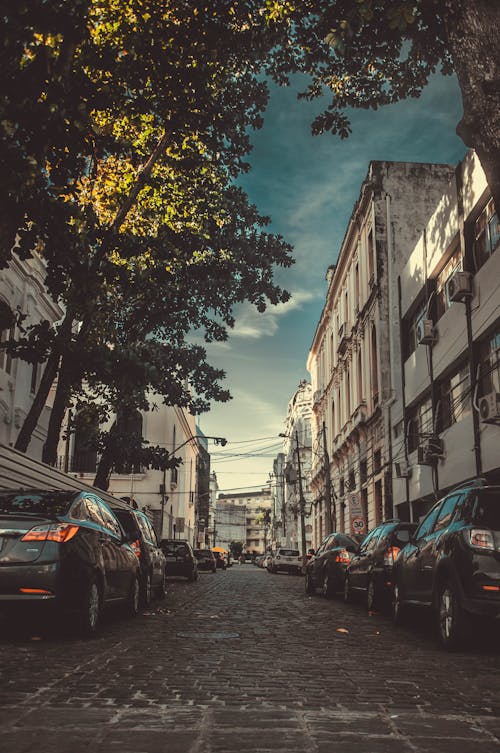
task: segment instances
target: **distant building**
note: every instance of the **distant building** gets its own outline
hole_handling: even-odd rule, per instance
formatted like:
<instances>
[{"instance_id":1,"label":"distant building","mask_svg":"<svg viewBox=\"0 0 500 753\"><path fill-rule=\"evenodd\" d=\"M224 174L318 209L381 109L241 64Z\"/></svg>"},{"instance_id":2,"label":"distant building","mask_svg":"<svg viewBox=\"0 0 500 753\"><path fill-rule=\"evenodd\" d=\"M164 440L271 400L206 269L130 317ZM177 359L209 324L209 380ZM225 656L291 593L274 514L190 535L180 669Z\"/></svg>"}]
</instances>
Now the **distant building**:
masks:
<instances>
[{"instance_id":1,"label":"distant building","mask_svg":"<svg viewBox=\"0 0 500 753\"><path fill-rule=\"evenodd\" d=\"M219 546L229 551L232 542L241 542L244 546L246 541L247 519L247 512L246 507L226 500L217 500L216 515L216 530L214 540L214 546Z\"/></svg>"},{"instance_id":2,"label":"distant building","mask_svg":"<svg viewBox=\"0 0 500 753\"><path fill-rule=\"evenodd\" d=\"M242 516L236 512L244 507L246 527L244 542L247 553L263 554L271 544L270 531L271 508L272 502L270 489L263 489L259 491L248 490L234 494L220 494L217 501L216 528L220 527L218 521L219 511L227 508L234 509L239 521Z\"/></svg>"}]
</instances>

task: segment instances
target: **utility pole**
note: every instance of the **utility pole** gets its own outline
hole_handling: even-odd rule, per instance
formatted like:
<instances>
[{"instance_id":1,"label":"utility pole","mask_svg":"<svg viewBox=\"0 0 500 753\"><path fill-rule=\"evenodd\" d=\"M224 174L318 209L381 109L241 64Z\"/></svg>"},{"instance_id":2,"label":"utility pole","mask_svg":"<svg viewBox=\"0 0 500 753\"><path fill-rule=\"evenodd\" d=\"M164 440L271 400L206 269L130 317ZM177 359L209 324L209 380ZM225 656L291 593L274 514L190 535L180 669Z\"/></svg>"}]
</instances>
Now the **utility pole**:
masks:
<instances>
[{"instance_id":1,"label":"utility pole","mask_svg":"<svg viewBox=\"0 0 500 753\"><path fill-rule=\"evenodd\" d=\"M296 447L298 467L299 498L300 523L301 527L301 534L302 564L304 569L306 565L306 541L305 518L305 501L302 484L301 466L299 442L298 435L298 431L296 431Z\"/></svg>"},{"instance_id":2,"label":"utility pole","mask_svg":"<svg viewBox=\"0 0 500 753\"><path fill-rule=\"evenodd\" d=\"M332 498L331 489L330 466L329 453L328 455L326 432L326 425L324 420L322 424L323 446L325 473L325 495L327 514L328 529L327 533L333 533L336 523L336 521L332 513Z\"/></svg>"}]
</instances>

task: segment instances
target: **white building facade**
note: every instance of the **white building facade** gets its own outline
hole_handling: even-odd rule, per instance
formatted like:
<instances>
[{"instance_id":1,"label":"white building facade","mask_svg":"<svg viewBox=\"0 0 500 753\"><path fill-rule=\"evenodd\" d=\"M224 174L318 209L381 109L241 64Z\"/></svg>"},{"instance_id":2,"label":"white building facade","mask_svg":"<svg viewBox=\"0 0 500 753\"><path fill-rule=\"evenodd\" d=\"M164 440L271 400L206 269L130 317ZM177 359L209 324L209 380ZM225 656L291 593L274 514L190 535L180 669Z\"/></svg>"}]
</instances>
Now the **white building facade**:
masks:
<instances>
[{"instance_id":1,"label":"white building facade","mask_svg":"<svg viewBox=\"0 0 500 753\"><path fill-rule=\"evenodd\" d=\"M392 318L398 291L393 269L408 259L420 233L454 174L454 167L413 163L371 162L353 212L335 265L329 268L326 301L315 333L308 360L313 392L313 443L311 487L312 491L315 540L316 545L331 529L362 533L393 514L391 425L400 358L393 335L399 320Z\"/></svg>"},{"instance_id":2,"label":"white building facade","mask_svg":"<svg viewBox=\"0 0 500 753\"><path fill-rule=\"evenodd\" d=\"M258 491L251 490L230 494L221 493L217 501L216 524L216 531L219 527L219 509L223 510L229 506L233 506L236 512L245 507L245 521L246 529L244 541L246 552L253 554L263 554L271 547L271 515L272 501L270 489L266 488ZM216 536L217 543L220 540Z\"/></svg>"}]
</instances>

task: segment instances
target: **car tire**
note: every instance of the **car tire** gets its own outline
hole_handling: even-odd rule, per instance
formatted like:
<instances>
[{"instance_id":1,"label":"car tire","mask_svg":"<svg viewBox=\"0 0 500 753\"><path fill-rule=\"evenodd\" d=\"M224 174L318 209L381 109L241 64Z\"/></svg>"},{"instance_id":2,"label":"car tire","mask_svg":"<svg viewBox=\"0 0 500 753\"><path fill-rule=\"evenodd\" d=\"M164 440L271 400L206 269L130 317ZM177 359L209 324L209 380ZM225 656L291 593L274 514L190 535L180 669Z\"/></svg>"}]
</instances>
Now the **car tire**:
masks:
<instances>
[{"instance_id":1,"label":"car tire","mask_svg":"<svg viewBox=\"0 0 500 753\"><path fill-rule=\"evenodd\" d=\"M159 599L163 599L165 598L167 593L166 578L166 572L164 569L162 573L162 578L158 587L157 594L157 595Z\"/></svg>"},{"instance_id":2,"label":"car tire","mask_svg":"<svg viewBox=\"0 0 500 753\"><path fill-rule=\"evenodd\" d=\"M375 583L373 576L370 576L368 581L366 598L368 611L376 611L379 607L379 599L376 588Z\"/></svg>"},{"instance_id":3,"label":"car tire","mask_svg":"<svg viewBox=\"0 0 500 753\"><path fill-rule=\"evenodd\" d=\"M454 650L466 644L471 635L472 617L461 607L456 589L451 582L445 581L440 583L438 587L436 616L438 636L440 642L443 647L448 650Z\"/></svg>"},{"instance_id":4,"label":"car tire","mask_svg":"<svg viewBox=\"0 0 500 753\"><path fill-rule=\"evenodd\" d=\"M391 605L391 612L392 620L395 625L400 625L405 623L407 615L407 608L401 599L401 591L400 584L396 581L395 581L392 588Z\"/></svg>"},{"instance_id":5,"label":"car tire","mask_svg":"<svg viewBox=\"0 0 500 753\"><path fill-rule=\"evenodd\" d=\"M128 597L127 602L127 611L130 616L134 616L138 614L140 607L140 583L139 576L136 574L133 578L131 583Z\"/></svg>"},{"instance_id":6,"label":"car tire","mask_svg":"<svg viewBox=\"0 0 500 753\"><path fill-rule=\"evenodd\" d=\"M344 586L343 599L346 604L351 603L352 603L353 599L353 595L351 590L349 577L346 574L344 581Z\"/></svg>"},{"instance_id":7,"label":"car tire","mask_svg":"<svg viewBox=\"0 0 500 753\"><path fill-rule=\"evenodd\" d=\"M332 598L334 594L334 590L332 587L332 581L328 573L324 573L323 577L322 588L322 593L324 597L328 599Z\"/></svg>"},{"instance_id":8,"label":"car tire","mask_svg":"<svg viewBox=\"0 0 500 753\"><path fill-rule=\"evenodd\" d=\"M96 578L92 578L87 585L82 602L82 607L78 617L78 631L82 636L89 637L96 634L99 626L102 606L102 591Z\"/></svg>"},{"instance_id":9,"label":"car tire","mask_svg":"<svg viewBox=\"0 0 500 753\"><path fill-rule=\"evenodd\" d=\"M315 586L310 574L306 572L304 584L305 590L306 595L313 595L315 592Z\"/></svg>"},{"instance_id":10,"label":"car tire","mask_svg":"<svg viewBox=\"0 0 500 753\"><path fill-rule=\"evenodd\" d=\"M152 577L150 572L148 572L145 577L142 584L141 595L141 604L145 607L149 607L152 601Z\"/></svg>"}]
</instances>

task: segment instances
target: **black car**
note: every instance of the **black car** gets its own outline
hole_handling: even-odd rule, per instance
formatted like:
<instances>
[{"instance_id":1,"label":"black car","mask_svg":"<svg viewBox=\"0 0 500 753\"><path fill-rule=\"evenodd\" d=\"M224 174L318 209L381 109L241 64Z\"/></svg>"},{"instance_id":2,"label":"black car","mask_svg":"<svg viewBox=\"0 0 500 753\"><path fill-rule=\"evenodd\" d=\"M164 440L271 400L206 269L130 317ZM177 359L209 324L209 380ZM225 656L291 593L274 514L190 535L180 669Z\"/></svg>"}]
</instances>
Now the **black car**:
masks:
<instances>
[{"instance_id":1,"label":"black car","mask_svg":"<svg viewBox=\"0 0 500 753\"><path fill-rule=\"evenodd\" d=\"M337 592L342 591L344 587L344 577L346 568L352 557L359 550L359 544L355 537L339 532L333 532L325 538L316 552L311 557L306 564L305 573L305 592L312 595L319 586L324 596L328 598L332 596Z\"/></svg>"},{"instance_id":2,"label":"black car","mask_svg":"<svg viewBox=\"0 0 500 753\"><path fill-rule=\"evenodd\" d=\"M165 570L166 558L159 546L155 531L147 515L143 512L132 508L127 505L120 505L116 503L110 503L111 508L131 540L131 545L138 560L141 576L141 601L144 606L149 606L154 592L160 598L164 598L166 594L166 574Z\"/></svg>"},{"instance_id":3,"label":"black car","mask_svg":"<svg viewBox=\"0 0 500 753\"><path fill-rule=\"evenodd\" d=\"M392 611L395 622L400 621L408 606L413 605L428 607L434 610L439 640L445 648L452 649L466 642L471 636L476 618L500 618L500 486L493 486L479 480L451 491L434 505L418 527L407 546L403 548L394 565Z\"/></svg>"},{"instance_id":4,"label":"black car","mask_svg":"<svg viewBox=\"0 0 500 753\"><path fill-rule=\"evenodd\" d=\"M226 562L223 553L219 552L215 551L217 552L213 552L216 562L216 567L222 569L222 570L226 570Z\"/></svg>"},{"instance_id":5,"label":"black car","mask_svg":"<svg viewBox=\"0 0 500 753\"><path fill-rule=\"evenodd\" d=\"M216 573L217 565L215 557L212 551L208 549L194 549L193 552L196 559L197 563L198 570L207 570Z\"/></svg>"},{"instance_id":6,"label":"black car","mask_svg":"<svg viewBox=\"0 0 500 753\"><path fill-rule=\"evenodd\" d=\"M191 581L198 580L198 574L197 561L195 557L191 546L187 540L175 539L161 539L160 546L166 558L166 572L167 576L179 576L184 577Z\"/></svg>"},{"instance_id":7,"label":"black car","mask_svg":"<svg viewBox=\"0 0 500 753\"><path fill-rule=\"evenodd\" d=\"M0 493L0 609L8 609L23 604L50 606L66 614L76 615L79 631L85 634L96 633L102 608L109 603L121 601L127 603L129 614L136 614L139 607L140 573L137 559L130 545L130 540L108 505L96 494L87 491L63 490L21 490Z\"/></svg>"},{"instance_id":8,"label":"black car","mask_svg":"<svg viewBox=\"0 0 500 753\"><path fill-rule=\"evenodd\" d=\"M362 595L366 597L368 610L373 610L384 606L390 602L390 596L392 592L392 574L394 562L400 551L409 541L411 533L417 528L417 524L394 519L383 522L371 531L362 542L358 552L352 558L346 569L344 587L344 597L347 602L354 595Z\"/></svg>"}]
</instances>

